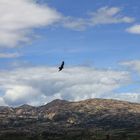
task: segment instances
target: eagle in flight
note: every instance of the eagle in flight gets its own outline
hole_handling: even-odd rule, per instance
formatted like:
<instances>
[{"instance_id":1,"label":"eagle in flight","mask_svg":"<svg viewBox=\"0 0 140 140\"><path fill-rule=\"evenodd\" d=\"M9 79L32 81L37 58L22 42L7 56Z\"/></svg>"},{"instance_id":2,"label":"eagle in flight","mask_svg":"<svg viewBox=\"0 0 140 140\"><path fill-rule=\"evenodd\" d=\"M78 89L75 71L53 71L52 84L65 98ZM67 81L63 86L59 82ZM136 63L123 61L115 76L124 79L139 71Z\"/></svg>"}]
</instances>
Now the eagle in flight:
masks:
<instances>
[{"instance_id":1,"label":"eagle in flight","mask_svg":"<svg viewBox=\"0 0 140 140\"><path fill-rule=\"evenodd\" d=\"M64 67L64 61L62 61L62 63L60 67L59 66L59 71L61 71Z\"/></svg>"}]
</instances>

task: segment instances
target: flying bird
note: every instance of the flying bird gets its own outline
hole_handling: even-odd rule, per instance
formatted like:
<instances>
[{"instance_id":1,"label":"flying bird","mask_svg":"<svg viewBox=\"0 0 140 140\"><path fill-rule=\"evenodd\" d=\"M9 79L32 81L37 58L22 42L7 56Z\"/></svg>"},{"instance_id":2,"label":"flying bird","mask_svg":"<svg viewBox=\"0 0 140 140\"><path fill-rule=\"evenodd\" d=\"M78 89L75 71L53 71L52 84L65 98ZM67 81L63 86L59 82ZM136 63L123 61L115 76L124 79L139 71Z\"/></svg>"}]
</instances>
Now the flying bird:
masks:
<instances>
[{"instance_id":1,"label":"flying bird","mask_svg":"<svg viewBox=\"0 0 140 140\"><path fill-rule=\"evenodd\" d=\"M59 66L59 71L61 71L64 67L64 61L62 61L62 63L60 67Z\"/></svg>"}]
</instances>

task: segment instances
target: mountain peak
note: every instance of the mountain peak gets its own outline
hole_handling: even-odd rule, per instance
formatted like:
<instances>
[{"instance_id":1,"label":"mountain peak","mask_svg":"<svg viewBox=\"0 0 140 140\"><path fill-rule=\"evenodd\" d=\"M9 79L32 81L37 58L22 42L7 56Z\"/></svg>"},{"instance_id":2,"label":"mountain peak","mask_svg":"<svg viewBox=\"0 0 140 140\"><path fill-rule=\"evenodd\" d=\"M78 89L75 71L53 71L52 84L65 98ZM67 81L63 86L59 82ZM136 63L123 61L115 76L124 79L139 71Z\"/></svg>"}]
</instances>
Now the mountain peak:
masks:
<instances>
[{"instance_id":1,"label":"mountain peak","mask_svg":"<svg viewBox=\"0 0 140 140\"><path fill-rule=\"evenodd\" d=\"M69 101L58 99L56 99L52 101L45 105L50 106L54 106L61 105L69 103Z\"/></svg>"}]
</instances>

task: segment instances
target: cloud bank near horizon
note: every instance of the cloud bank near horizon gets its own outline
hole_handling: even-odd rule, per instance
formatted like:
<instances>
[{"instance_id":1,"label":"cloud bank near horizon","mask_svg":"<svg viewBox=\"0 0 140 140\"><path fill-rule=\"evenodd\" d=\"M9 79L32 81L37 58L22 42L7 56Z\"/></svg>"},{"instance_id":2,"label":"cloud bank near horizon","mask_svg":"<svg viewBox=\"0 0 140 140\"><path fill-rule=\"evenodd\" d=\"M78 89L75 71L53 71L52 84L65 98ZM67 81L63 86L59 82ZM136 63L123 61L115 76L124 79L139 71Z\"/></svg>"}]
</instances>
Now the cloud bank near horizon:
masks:
<instances>
[{"instance_id":1,"label":"cloud bank near horizon","mask_svg":"<svg viewBox=\"0 0 140 140\"><path fill-rule=\"evenodd\" d=\"M20 68L10 71L1 71L0 76L0 89L1 93L0 102L1 100L0 105L6 105L15 106L23 104L37 105L41 105L51 101L58 98L59 99L63 99L72 101L76 101L91 98L108 98L117 89L123 86L124 85L126 85L131 81L129 73L126 71L105 70L101 70L90 67L75 67L64 69L64 71L60 72L58 72L56 68L52 67L47 67L43 66L45 67L36 67Z\"/></svg>"}]
</instances>

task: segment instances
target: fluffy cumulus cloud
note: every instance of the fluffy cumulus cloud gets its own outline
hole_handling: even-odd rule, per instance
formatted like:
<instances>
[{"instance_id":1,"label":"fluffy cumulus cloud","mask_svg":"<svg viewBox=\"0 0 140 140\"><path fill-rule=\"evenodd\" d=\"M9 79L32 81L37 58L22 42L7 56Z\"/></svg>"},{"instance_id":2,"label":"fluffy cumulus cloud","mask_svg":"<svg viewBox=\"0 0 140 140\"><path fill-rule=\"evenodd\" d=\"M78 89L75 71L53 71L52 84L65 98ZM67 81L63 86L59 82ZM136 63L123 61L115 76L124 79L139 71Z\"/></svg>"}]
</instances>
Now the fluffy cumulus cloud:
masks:
<instances>
[{"instance_id":1,"label":"fluffy cumulus cloud","mask_svg":"<svg viewBox=\"0 0 140 140\"><path fill-rule=\"evenodd\" d=\"M14 102L14 106L15 105L27 103L31 104L29 103L32 102L30 103L35 104L37 99L38 101L39 99L39 91L36 89L30 86L26 85L8 85L7 90L6 89L5 94L3 98L4 102L8 103L9 104L13 104Z\"/></svg>"},{"instance_id":2,"label":"fluffy cumulus cloud","mask_svg":"<svg viewBox=\"0 0 140 140\"><path fill-rule=\"evenodd\" d=\"M86 19L82 19L82 18L75 19L71 17L67 17L64 21L64 26L68 27L73 29L82 30L89 26L92 26L104 24L109 24L126 23L130 23L134 22L134 18L126 16L122 16L121 13L120 15L121 9L117 7L101 7L103 8L99 8L97 11L93 12L90 12L89 15L90 17Z\"/></svg>"},{"instance_id":3,"label":"fluffy cumulus cloud","mask_svg":"<svg viewBox=\"0 0 140 140\"><path fill-rule=\"evenodd\" d=\"M136 24L138 25L134 25L126 29L127 32L134 34L140 34L140 24Z\"/></svg>"},{"instance_id":4,"label":"fluffy cumulus cloud","mask_svg":"<svg viewBox=\"0 0 140 140\"><path fill-rule=\"evenodd\" d=\"M58 72L56 68L52 67L29 67L31 68L14 69L16 70L8 71L1 71L0 76L0 90L3 94L1 96L0 100L2 100L3 104L12 105L18 105L27 103L33 105L40 105L48 102L54 99L65 99L74 101L81 100L89 98L95 98L106 97L110 95L114 90L126 84L130 81L130 78L128 72L123 71L107 70L98 70L93 68L87 67L76 67L64 69L64 71L60 72Z\"/></svg>"},{"instance_id":5,"label":"fluffy cumulus cloud","mask_svg":"<svg viewBox=\"0 0 140 140\"><path fill-rule=\"evenodd\" d=\"M15 1L7 0L0 0L0 42L0 46L14 47L15 46L20 42L27 42L29 41L29 37L31 34L31 29L36 28L43 26L47 26L59 20L61 16L60 15L60 14L53 9L52 9L47 6L42 6L38 4L37 4L32 0L13 0Z\"/></svg>"}]
</instances>

